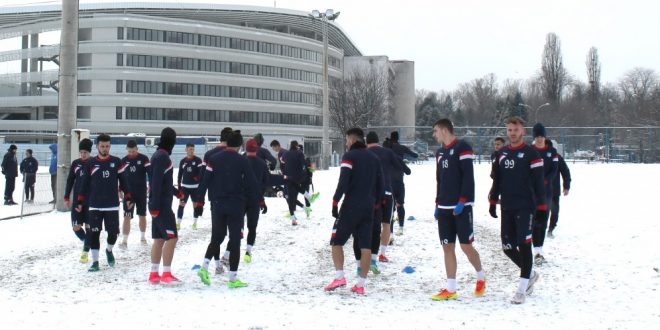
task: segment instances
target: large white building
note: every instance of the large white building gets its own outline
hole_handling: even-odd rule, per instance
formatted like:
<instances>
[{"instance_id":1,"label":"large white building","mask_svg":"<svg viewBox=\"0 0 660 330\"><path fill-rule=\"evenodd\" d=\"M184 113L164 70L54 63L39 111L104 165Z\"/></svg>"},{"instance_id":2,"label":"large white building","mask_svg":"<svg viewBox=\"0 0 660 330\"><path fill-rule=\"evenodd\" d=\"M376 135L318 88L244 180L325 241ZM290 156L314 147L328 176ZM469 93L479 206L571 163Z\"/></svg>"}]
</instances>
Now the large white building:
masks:
<instances>
[{"instance_id":1,"label":"large white building","mask_svg":"<svg viewBox=\"0 0 660 330\"><path fill-rule=\"evenodd\" d=\"M309 151L316 151L322 134L322 86L323 42L321 21L313 19L305 12L275 8L206 4L105 3L80 5L78 75L78 127L90 129L91 133L106 132L116 134L135 132L150 135L158 134L164 125L174 127L180 135L216 135L226 125L251 133L262 132L268 134L289 133L305 136ZM40 35L61 29L61 5L45 5L8 8L0 8L0 39L21 38L22 48L0 52L0 62L14 62L21 70L0 75L0 135L29 137L32 141L41 134L53 136L57 129L57 68L42 71L44 63L59 54L59 46L40 39ZM344 57L362 55L358 48L338 25L329 22L329 79L342 79Z\"/></svg>"}]
</instances>

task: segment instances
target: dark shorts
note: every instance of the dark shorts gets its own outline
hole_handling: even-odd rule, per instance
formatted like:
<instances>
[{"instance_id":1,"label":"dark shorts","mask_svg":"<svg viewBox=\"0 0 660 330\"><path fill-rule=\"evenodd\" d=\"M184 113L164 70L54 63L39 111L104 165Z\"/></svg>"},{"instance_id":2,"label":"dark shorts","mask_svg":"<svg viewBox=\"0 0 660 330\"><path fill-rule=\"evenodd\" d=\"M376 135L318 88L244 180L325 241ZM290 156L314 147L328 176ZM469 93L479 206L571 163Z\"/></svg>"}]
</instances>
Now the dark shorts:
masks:
<instances>
[{"instance_id":1,"label":"dark shorts","mask_svg":"<svg viewBox=\"0 0 660 330\"><path fill-rule=\"evenodd\" d=\"M178 237L178 232L176 226L176 221L175 216L171 208L164 208L159 214L157 218L152 218L152 238L155 239L169 240Z\"/></svg>"},{"instance_id":2,"label":"dark shorts","mask_svg":"<svg viewBox=\"0 0 660 330\"><path fill-rule=\"evenodd\" d=\"M115 234L115 235L119 233L119 211L111 211L89 210L89 218L88 216L90 230L94 232L100 232L104 227L107 234Z\"/></svg>"},{"instance_id":3,"label":"dark shorts","mask_svg":"<svg viewBox=\"0 0 660 330\"><path fill-rule=\"evenodd\" d=\"M440 209L440 216L438 222L438 228L440 240L442 245L455 243L457 235L460 244L470 244L474 241L472 207L468 205L464 209L462 213L456 216L453 213L454 209Z\"/></svg>"},{"instance_id":4,"label":"dark shorts","mask_svg":"<svg viewBox=\"0 0 660 330\"><path fill-rule=\"evenodd\" d=\"M138 197L133 197L132 201L133 205L129 210L127 207L127 205L125 201L121 204L123 204L124 217L128 217L128 218L132 219L134 215L134 212L137 208L137 215L142 217L146 216L146 197L140 196L136 196Z\"/></svg>"},{"instance_id":5,"label":"dark shorts","mask_svg":"<svg viewBox=\"0 0 660 330\"><path fill-rule=\"evenodd\" d=\"M386 201L384 205L381 206L382 212L381 211L382 217L379 219L375 219L380 221L382 223L390 224L392 219L394 204L394 200L392 195L386 195L385 201Z\"/></svg>"},{"instance_id":6,"label":"dark shorts","mask_svg":"<svg viewBox=\"0 0 660 330\"><path fill-rule=\"evenodd\" d=\"M501 238L503 249L506 250L512 249L520 245L532 243L532 225L535 212L532 210L503 210L501 216Z\"/></svg>"},{"instance_id":7,"label":"dark shorts","mask_svg":"<svg viewBox=\"0 0 660 330\"><path fill-rule=\"evenodd\" d=\"M71 220L72 226L78 225L82 225L89 222L88 221L89 211L89 207L87 206L83 206L81 212L78 212L74 209L79 205L72 205L71 216Z\"/></svg>"},{"instance_id":8,"label":"dark shorts","mask_svg":"<svg viewBox=\"0 0 660 330\"><path fill-rule=\"evenodd\" d=\"M370 249L374 212L370 202L364 207L358 207L353 205L350 207L342 207L340 211L340 217L334 223L331 236L330 245L335 246L343 246L352 234L355 237L359 240L359 247L362 249Z\"/></svg>"},{"instance_id":9,"label":"dark shorts","mask_svg":"<svg viewBox=\"0 0 660 330\"><path fill-rule=\"evenodd\" d=\"M403 205L405 201L405 186L403 181L396 180L392 180L392 191L395 202L399 204Z\"/></svg>"},{"instance_id":10,"label":"dark shorts","mask_svg":"<svg viewBox=\"0 0 660 330\"><path fill-rule=\"evenodd\" d=\"M184 197L180 200L185 204L188 200L190 197L190 200L194 203L199 201L196 194L197 188L191 188L181 187L181 192L183 196Z\"/></svg>"}]
</instances>

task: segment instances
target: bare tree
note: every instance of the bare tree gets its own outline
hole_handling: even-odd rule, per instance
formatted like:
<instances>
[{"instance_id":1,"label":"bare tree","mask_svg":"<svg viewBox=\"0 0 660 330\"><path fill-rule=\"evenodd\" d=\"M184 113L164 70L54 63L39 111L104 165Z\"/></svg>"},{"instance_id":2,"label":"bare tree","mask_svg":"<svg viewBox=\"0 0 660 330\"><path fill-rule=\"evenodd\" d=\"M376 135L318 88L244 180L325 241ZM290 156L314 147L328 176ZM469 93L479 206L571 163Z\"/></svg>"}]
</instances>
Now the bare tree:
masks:
<instances>
[{"instance_id":1,"label":"bare tree","mask_svg":"<svg viewBox=\"0 0 660 330\"><path fill-rule=\"evenodd\" d=\"M561 98L562 92L569 79L568 74L564 66L561 51L561 43L558 36L554 33L548 33L546 37L546 43L544 47L541 71L541 79L546 100L556 107L559 105Z\"/></svg>"},{"instance_id":2,"label":"bare tree","mask_svg":"<svg viewBox=\"0 0 660 330\"><path fill-rule=\"evenodd\" d=\"M658 76L653 69L637 67L626 73L619 83L619 87L623 97L623 106L627 109L626 114L632 123L644 124L646 121L656 119L652 116L656 109L651 109L651 103L654 91L658 88Z\"/></svg>"},{"instance_id":3,"label":"bare tree","mask_svg":"<svg viewBox=\"0 0 660 330\"><path fill-rule=\"evenodd\" d=\"M600 87L601 65L599 60L598 51L597 47L591 47L587 55L586 64L589 86L590 86L589 93L593 104L597 104L600 93Z\"/></svg>"},{"instance_id":4,"label":"bare tree","mask_svg":"<svg viewBox=\"0 0 660 330\"><path fill-rule=\"evenodd\" d=\"M390 73L369 68L346 73L344 79L334 81L330 93L329 106L332 123L342 133L353 127L363 127L388 124L392 106L391 97L394 92L393 78Z\"/></svg>"}]
</instances>

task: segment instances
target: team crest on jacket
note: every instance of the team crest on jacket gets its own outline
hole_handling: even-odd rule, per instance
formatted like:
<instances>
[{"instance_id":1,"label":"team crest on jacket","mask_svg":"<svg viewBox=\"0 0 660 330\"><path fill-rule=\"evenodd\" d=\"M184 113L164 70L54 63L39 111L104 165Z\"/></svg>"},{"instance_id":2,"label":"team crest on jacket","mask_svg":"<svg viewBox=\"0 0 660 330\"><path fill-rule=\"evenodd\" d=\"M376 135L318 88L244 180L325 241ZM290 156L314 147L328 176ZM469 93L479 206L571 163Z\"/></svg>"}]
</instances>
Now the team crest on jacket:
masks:
<instances>
[{"instance_id":1,"label":"team crest on jacket","mask_svg":"<svg viewBox=\"0 0 660 330\"><path fill-rule=\"evenodd\" d=\"M520 158L524 158L524 153L521 152L517 154L517 157Z\"/></svg>"},{"instance_id":2,"label":"team crest on jacket","mask_svg":"<svg viewBox=\"0 0 660 330\"><path fill-rule=\"evenodd\" d=\"M196 164L196 162L193 162L192 165L195 166Z\"/></svg>"},{"instance_id":3,"label":"team crest on jacket","mask_svg":"<svg viewBox=\"0 0 660 330\"><path fill-rule=\"evenodd\" d=\"M546 152L548 153L546 154L548 158L551 157L551 153L550 152Z\"/></svg>"},{"instance_id":4,"label":"team crest on jacket","mask_svg":"<svg viewBox=\"0 0 660 330\"><path fill-rule=\"evenodd\" d=\"M113 168L115 167L115 164L114 163L110 163L110 167Z\"/></svg>"},{"instance_id":5,"label":"team crest on jacket","mask_svg":"<svg viewBox=\"0 0 660 330\"><path fill-rule=\"evenodd\" d=\"M137 165L141 165L141 161L139 159L137 162Z\"/></svg>"},{"instance_id":6,"label":"team crest on jacket","mask_svg":"<svg viewBox=\"0 0 660 330\"><path fill-rule=\"evenodd\" d=\"M449 151L450 155L452 155L454 154L454 149L450 149L450 153Z\"/></svg>"}]
</instances>

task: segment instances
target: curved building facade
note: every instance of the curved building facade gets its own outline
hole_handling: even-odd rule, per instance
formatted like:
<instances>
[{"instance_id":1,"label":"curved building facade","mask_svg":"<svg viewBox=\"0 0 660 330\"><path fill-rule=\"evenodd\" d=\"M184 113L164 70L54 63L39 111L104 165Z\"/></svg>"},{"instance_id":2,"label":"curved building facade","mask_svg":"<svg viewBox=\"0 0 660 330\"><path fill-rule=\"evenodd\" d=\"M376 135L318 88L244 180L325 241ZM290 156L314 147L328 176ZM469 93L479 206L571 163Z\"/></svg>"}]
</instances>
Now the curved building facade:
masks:
<instances>
[{"instance_id":1,"label":"curved building facade","mask_svg":"<svg viewBox=\"0 0 660 330\"><path fill-rule=\"evenodd\" d=\"M80 5L78 65L78 128L88 128L92 132L158 134L164 125L172 126L182 135L216 135L223 126L231 126L249 134L260 132L271 134L287 133L305 136L309 141L320 140L322 123L322 71L323 61L322 22L310 18L306 12L258 7L200 4L109 3ZM0 134L51 134L56 131L58 98L57 91L58 69L42 70L42 61L58 60L59 44L46 45L42 34L61 29L61 6L55 5L9 8L0 8L0 39L21 38L21 49L0 51L0 62L20 62L21 71L0 75ZM343 79L343 56L361 56L360 51L338 26L329 22L329 79Z\"/></svg>"}]
</instances>

